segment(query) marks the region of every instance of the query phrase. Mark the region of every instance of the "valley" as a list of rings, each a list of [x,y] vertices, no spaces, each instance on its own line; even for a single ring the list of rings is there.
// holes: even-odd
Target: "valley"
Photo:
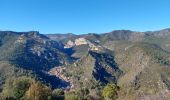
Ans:
[[[14,98],[11,100],[21,100],[21,98],[31,98],[31,88],[36,87],[48,95],[43,97],[48,97],[52,100],[59,100],[55,98],[66,98],[73,95],[78,100],[98,100],[105,99],[105,94],[104,90],[111,87],[116,90],[114,97],[114,99],[121,100],[170,100],[170,37],[170,29],[164,29],[159,31],[139,32],[128,30],[116,30],[106,33],[96,34],[98,33],[92,33],[79,35],[71,34],[41,34],[36,31],[24,32],[0,31],[0,97],[5,98]],[[18,84],[23,82],[25,83],[27,88],[21,88],[26,92],[22,92],[22,95],[15,93]],[[12,92],[6,92],[10,91],[10,82],[14,85],[11,89]]]

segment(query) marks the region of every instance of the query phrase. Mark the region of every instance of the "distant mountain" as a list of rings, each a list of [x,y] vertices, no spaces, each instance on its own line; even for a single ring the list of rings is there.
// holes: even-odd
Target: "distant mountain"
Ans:
[[[69,39],[73,38],[73,39],[79,36],[71,33],[66,33],[68,34],[46,34],[46,36],[50,38],[52,40],[59,41],[67,39],[66,40],[69,38]]]
[[[147,32],[144,34],[151,36],[161,37],[165,37],[170,35],[170,28],[166,28],[168,29],[158,30],[160,31],[153,31]]]
[[[143,39],[143,38],[147,38],[149,36],[164,37],[169,36],[170,34],[170,29],[168,28],[166,29],[165,29],[157,31],[153,31],[141,32],[126,30],[116,30],[111,32],[98,34],[96,33],[92,33],[80,35],[75,35],[71,33],[65,34],[47,34],[46,36],[54,40],[62,41],[65,40],[72,40],[77,38],[81,38],[82,37],[92,41],[97,40],[103,41],[116,40],[122,40],[135,41],[139,41]]]

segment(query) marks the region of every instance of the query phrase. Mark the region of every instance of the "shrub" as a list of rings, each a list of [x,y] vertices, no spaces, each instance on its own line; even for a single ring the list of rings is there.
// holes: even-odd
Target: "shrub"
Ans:
[[[66,93],[65,96],[65,100],[82,100],[82,98],[80,96],[73,92],[68,92],[70,93]]]
[[[117,92],[119,89],[119,87],[117,85],[113,84],[109,84],[105,86],[103,90],[102,95],[103,96],[105,100],[114,100],[117,94]]]

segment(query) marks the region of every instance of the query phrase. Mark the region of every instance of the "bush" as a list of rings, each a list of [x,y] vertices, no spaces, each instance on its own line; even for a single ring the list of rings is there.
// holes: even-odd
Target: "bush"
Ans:
[[[117,94],[117,92],[119,89],[119,87],[117,85],[113,84],[109,84],[105,86],[103,90],[102,95],[103,96],[105,100],[114,100]]]
[[[23,98],[31,83],[32,79],[27,77],[21,77],[17,78],[12,78],[6,81],[2,92],[3,98],[6,98],[8,100],[8,99],[13,100],[13,99],[17,100],[19,100]],[[12,99],[10,98],[14,98]]]
[[[81,89],[77,91],[80,96],[84,99],[85,99],[89,96],[87,95],[91,92],[86,88],[81,88]]]
[[[30,86],[31,80],[28,78],[20,78],[16,80],[15,80],[13,84],[13,88],[14,96],[15,99],[20,100],[23,96],[24,98],[25,93],[28,89]]]
[[[55,89],[54,91],[53,89],[52,95],[52,99],[55,100],[64,100],[64,91],[61,89]]]
[[[68,92],[70,93],[66,93],[65,96],[65,100],[82,100],[82,99],[79,95],[74,92]]]

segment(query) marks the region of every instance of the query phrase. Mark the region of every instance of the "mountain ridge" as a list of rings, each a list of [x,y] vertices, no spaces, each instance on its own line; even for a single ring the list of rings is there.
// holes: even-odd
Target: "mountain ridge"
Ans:
[[[117,100],[121,100],[125,98],[132,100],[138,99],[141,100],[142,98],[147,99],[147,98],[154,99],[161,99],[164,97],[168,98],[170,91],[170,82],[169,78],[170,68],[169,70],[170,62],[170,29],[164,29],[157,31],[139,32],[127,30],[117,30],[106,33],[100,34],[93,33],[78,35],[70,34],[54,34],[46,35],[42,34],[37,31],[23,32],[1,31],[0,32],[0,90],[3,90],[3,87],[7,80],[12,76],[15,78],[19,76],[29,76],[34,77],[45,84],[51,85],[52,89],[57,88],[62,89],[66,91],[79,91],[80,88],[85,88],[89,91],[89,95],[96,98],[101,98],[101,93],[103,88],[108,84],[114,84],[119,85],[120,89]]]

